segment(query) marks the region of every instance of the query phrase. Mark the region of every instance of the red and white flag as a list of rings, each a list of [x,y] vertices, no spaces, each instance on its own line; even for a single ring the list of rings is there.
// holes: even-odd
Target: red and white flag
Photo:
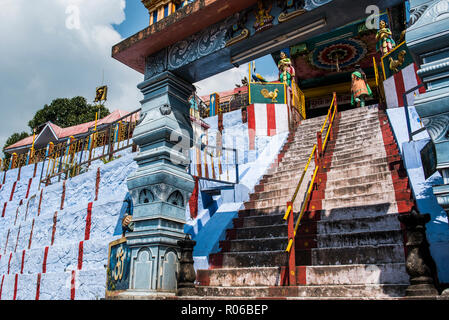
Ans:
[[[417,74],[418,67],[413,63],[408,66],[386,80],[384,82],[384,87],[387,105],[388,108],[403,107],[404,103],[403,94],[413,88],[423,83]],[[426,92],[425,87],[420,87],[420,88],[406,95],[408,105],[414,105],[415,94],[424,93]]]
[[[249,150],[255,150],[255,136],[273,136],[285,132],[289,130],[289,118],[290,116],[287,104],[252,104],[247,107],[249,143]]]

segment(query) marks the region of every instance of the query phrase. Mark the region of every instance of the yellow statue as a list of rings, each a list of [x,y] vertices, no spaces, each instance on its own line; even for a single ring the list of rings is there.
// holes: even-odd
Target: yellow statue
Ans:
[[[273,92],[272,90],[271,92],[266,89],[262,89],[261,92],[261,93],[264,97],[268,99],[272,99],[272,102],[277,102],[276,98],[277,98],[279,90],[277,89],[276,88]]]
[[[399,69],[403,64],[405,60],[406,52],[407,51],[403,50],[399,52],[397,60],[395,60],[391,57],[389,57],[390,65],[389,64],[390,70],[391,70],[396,73],[400,72],[399,71]]]
[[[257,9],[253,11],[256,19],[256,22],[254,23],[254,27],[256,31],[257,32],[262,30],[267,27],[272,26],[272,22],[274,18],[274,17],[269,14],[270,10],[271,12],[272,4],[270,4],[269,8],[266,9],[262,0],[257,1]]]

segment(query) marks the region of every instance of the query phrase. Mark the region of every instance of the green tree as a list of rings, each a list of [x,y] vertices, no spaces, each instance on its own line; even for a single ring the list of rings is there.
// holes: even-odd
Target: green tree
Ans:
[[[7,139],[5,144],[2,149],[5,159],[9,159],[11,156],[11,155],[5,152],[5,149],[10,146],[21,140],[26,138],[30,136],[30,134],[26,132],[22,132],[20,133],[14,133]]]
[[[102,118],[110,114],[110,112],[106,107],[102,106],[99,107],[95,105],[88,104],[86,98],[78,96],[71,99],[67,98],[59,98],[52,101],[50,105],[45,105],[42,109],[38,110],[32,120],[28,121],[28,126],[32,129],[37,128],[49,121],[63,128],[73,126],[95,120],[96,112],[100,111],[100,117]]]

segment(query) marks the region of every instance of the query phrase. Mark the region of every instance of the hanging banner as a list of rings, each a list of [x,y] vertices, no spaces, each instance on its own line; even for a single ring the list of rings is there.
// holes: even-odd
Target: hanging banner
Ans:
[[[96,96],[94,101],[95,103],[108,100],[107,99],[107,93],[108,87],[106,86],[103,86],[96,88]]]
[[[212,116],[210,117],[217,115],[219,112],[220,101],[220,97],[218,93],[214,93],[210,95],[210,112],[209,116]]]
[[[263,104],[287,104],[287,93],[286,95],[287,90],[286,85],[282,83],[251,83],[249,92],[250,98],[250,104],[256,104],[254,103]]]
[[[389,53],[382,57],[382,68],[384,79],[385,80],[398,73],[405,68],[414,62],[412,57],[405,43],[406,42],[402,42]]]

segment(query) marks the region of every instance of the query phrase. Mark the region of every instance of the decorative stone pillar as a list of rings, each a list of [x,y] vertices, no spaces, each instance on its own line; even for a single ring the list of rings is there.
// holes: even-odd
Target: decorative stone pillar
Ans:
[[[414,56],[417,63],[421,64],[418,74],[427,85],[427,92],[416,97],[415,102],[416,110],[423,122],[432,140],[431,145],[425,148],[425,153],[422,153],[423,163],[426,178],[436,170],[440,171],[444,181],[443,185],[434,187],[434,192],[440,205],[449,213],[449,89],[449,0],[410,0],[411,11],[410,16],[410,22],[406,34],[406,44]]]
[[[142,291],[152,293],[177,293],[177,277],[181,255],[178,241],[185,238],[184,230],[186,204],[194,187],[194,179],[186,172],[189,164],[189,149],[191,145],[192,129],[189,117],[189,107],[188,98],[193,90],[193,86],[170,72],[163,72],[141,83],[138,87],[144,95],[141,120],[134,131],[133,142],[139,146],[140,150],[135,159],[138,165],[137,171],[128,177],[127,183],[133,200],[134,208],[133,218],[134,228],[127,236],[127,243],[131,251],[131,269],[129,291]]]
[[[177,242],[181,248],[181,253],[180,268],[178,276],[178,287],[177,296],[192,296],[196,294],[195,284],[196,276],[195,270],[194,268],[193,251],[196,241],[191,240],[189,235],[187,234],[185,239]]]
[[[406,290],[406,296],[434,296],[439,294],[434,285],[435,271],[435,264],[431,256],[428,243],[426,237],[426,229],[425,224],[430,221],[430,214],[425,214],[421,215],[414,207],[409,214],[399,215],[398,219],[405,225],[407,234],[407,241],[406,245],[407,251],[406,266],[406,270],[410,277],[410,285]]]

